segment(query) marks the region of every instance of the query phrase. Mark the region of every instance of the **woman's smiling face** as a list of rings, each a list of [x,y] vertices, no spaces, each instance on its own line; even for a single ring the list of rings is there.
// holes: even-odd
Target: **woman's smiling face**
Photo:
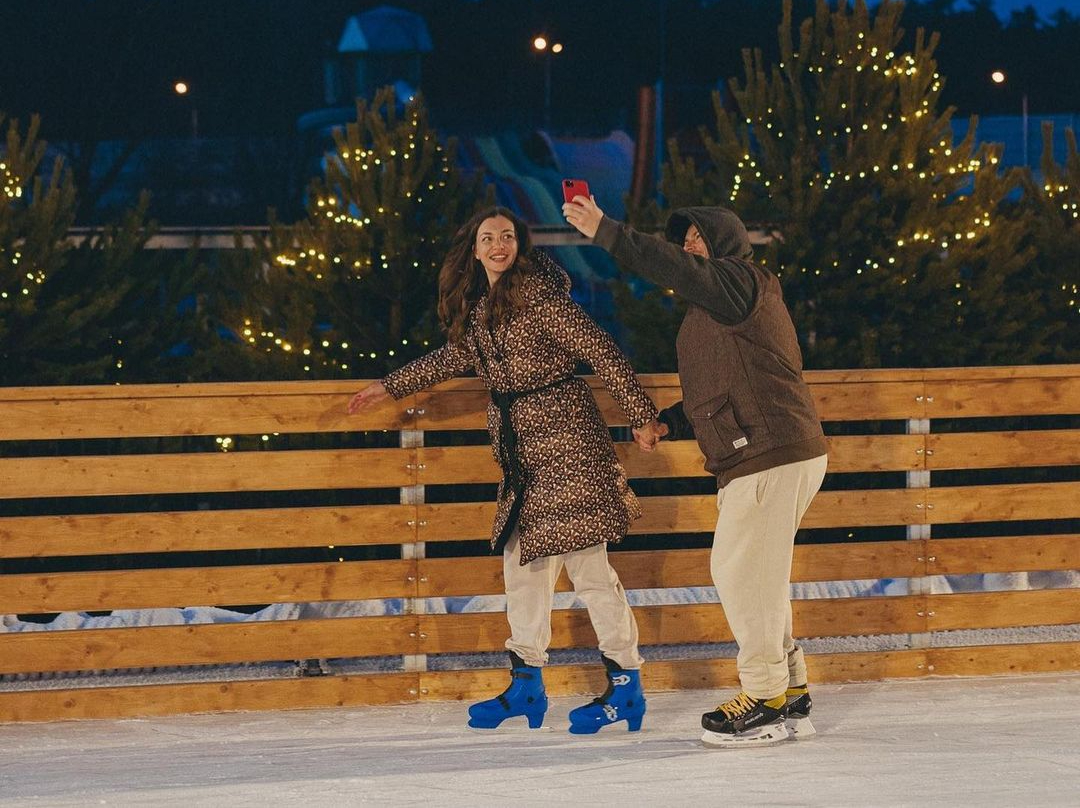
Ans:
[[[490,284],[494,283],[515,263],[518,253],[518,243],[514,223],[502,215],[485,219],[480,225],[477,232],[474,254],[484,267]]]

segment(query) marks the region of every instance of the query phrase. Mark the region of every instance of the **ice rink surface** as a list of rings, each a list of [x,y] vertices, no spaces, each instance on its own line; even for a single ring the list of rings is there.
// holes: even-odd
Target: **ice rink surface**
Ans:
[[[756,805],[789,806],[958,805],[1003,806],[1080,805],[1080,675],[903,681],[814,687],[816,737],[759,749],[709,750],[698,744],[700,714],[732,693],[707,691],[653,694],[641,733],[609,728],[592,738],[566,734],[566,713],[582,699],[554,698],[543,730],[528,731],[520,718],[513,729],[482,733],[465,729],[464,703],[424,703],[405,706],[0,726],[0,806],[339,806],[362,805],[498,806],[517,805]]]

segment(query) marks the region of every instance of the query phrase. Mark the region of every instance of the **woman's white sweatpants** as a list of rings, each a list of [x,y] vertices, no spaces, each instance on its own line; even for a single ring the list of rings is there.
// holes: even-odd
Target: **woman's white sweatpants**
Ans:
[[[559,555],[537,558],[522,567],[516,529],[504,548],[503,567],[507,601],[507,616],[512,634],[505,645],[530,666],[543,666],[548,660],[547,648],[551,640],[551,618],[554,590],[561,569],[565,567],[576,594],[584,602],[596,634],[600,652],[624,669],[639,669],[644,661],[638,652],[638,629],[617,574],[608,561],[606,543]]]

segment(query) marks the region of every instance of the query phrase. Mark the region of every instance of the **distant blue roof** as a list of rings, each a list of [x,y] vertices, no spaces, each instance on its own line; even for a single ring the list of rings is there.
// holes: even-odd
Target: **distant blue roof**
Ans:
[[[420,15],[390,6],[380,6],[372,10],[349,18],[338,46],[338,53],[403,53],[431,52],[433,46],[426,22]]]

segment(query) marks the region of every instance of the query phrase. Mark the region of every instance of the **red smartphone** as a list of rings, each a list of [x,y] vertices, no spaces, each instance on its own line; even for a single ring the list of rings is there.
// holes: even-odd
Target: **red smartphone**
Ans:
[[[564,201],[568,203],[572,202],[576,196],[583,196],[587,198],[591,197],[588,185],[586,181],[578,179],[563,179],[562,186]]]

